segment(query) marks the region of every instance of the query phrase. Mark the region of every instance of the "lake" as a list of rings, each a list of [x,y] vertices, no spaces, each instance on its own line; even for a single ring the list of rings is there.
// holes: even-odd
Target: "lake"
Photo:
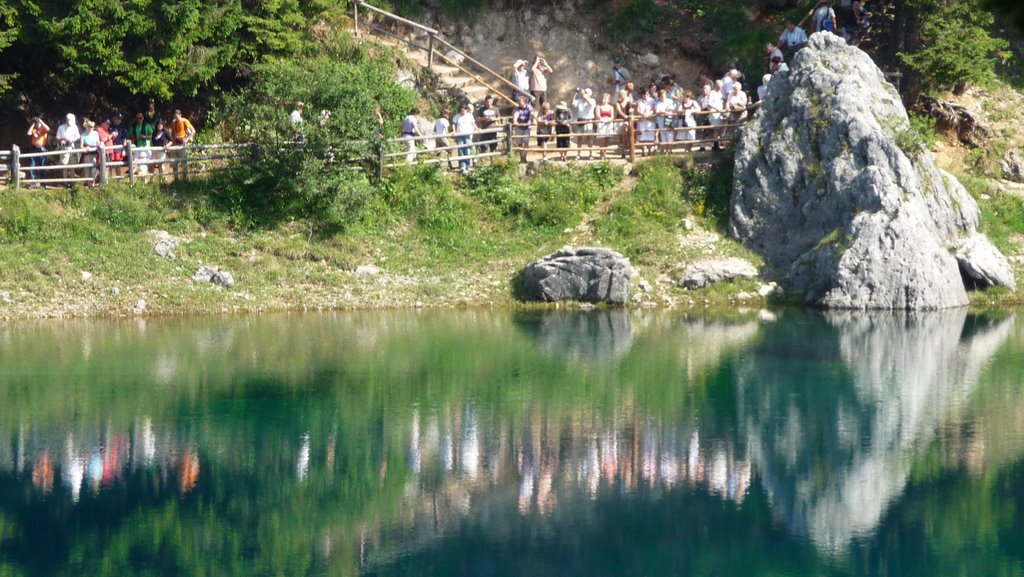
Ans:
[[[517,312],[472,310],[344,313],[113,321],[0,324],[0,575],[211,575],[665,576],[678,575],[1024,575],[1024,329],[1011,313],[820,313],[794,310],[699,313],[664,311]]]

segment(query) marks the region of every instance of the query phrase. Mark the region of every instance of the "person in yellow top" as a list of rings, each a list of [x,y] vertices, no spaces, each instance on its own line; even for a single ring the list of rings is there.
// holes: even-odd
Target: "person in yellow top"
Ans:
[[[28,130],[27,134],[30,138],[30,153],[42,153],[46,151],[46,146],[51,128],[38,116],[36,116]],[[37,175],[37,171],[33,168],[45,166],[46,156],[29,157],[30,170],[28,172],[30,182],[29,187],[34,189],[37,185],[36,181]],[[44,171],[40,171],[40,177]]]
[[[173,147],[169,151],[168,158],[175,159],[171,163],[172,169],[176,179],[179,167],[185,157],[184,148],[192,139],[195,136],[196,132],[189,120],[183,117],[180,109],[174,110],[174,118],[170,126],[170,130]]]

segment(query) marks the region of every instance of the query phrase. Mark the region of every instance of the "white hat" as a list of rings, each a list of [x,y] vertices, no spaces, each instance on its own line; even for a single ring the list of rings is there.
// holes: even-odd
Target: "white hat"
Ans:
[[[68,113],[66,116],[66,120],[70,122],[74,122],[75,120],[75,115],[71,113]]]
[[[521,59],[517,59],[514,63],[513,68],[517,68],[527,63],[525,60]]]

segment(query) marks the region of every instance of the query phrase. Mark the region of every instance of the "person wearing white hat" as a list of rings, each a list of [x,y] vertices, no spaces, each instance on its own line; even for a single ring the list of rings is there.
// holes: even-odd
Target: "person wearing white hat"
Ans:
[[[522,59],[517,59],[513,66],[513,82],[516,88],[513,92],[513,100],[518,102],[521,95],[529,95],[530,85],[530,74],[526,67],[527,62]]]
[[[56,138],[59,147],[63,150],[69,150],[59,156],[59,163],[63,165],[78,164],[79,160],[78,153],[69,152],[70,150],[78,147],[82,138],[81,133],[77,125],[75,115],[68,112],[65,118],[65,122],[58,126]],[[70,178],[74,176],[74,170],[66,168],[62,170],[62,178]],[[69,182],[67,186],[72,186]]]

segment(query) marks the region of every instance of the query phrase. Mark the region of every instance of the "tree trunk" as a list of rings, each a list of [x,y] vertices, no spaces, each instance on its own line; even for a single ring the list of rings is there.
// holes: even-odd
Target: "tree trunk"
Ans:
[[[921,49],[922,19],[920,13],[914,8],[907,5],[904,1],[900,0],[904,4],[905,22],[902,32],[902,51],[908,53],[914,53]],[[901,88],[901,94],[905,107],[912,108],[917,102],[922,90],[922,74],[902,64],[900,68],[902,73]]]

